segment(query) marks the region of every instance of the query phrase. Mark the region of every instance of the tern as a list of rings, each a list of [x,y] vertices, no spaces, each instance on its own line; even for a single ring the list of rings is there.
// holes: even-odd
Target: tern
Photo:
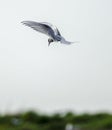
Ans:
[[[51,24],[46,22],[42,22],[28,21],[22,21],[21,23],[29,27],[30,27],[35,30],[41,33],[45,34],[49,37],[48,40],[48,46],[53,42],[58,42],[69,45],[75,42],[70,42],[68,41],[62,36],[57,27]]]

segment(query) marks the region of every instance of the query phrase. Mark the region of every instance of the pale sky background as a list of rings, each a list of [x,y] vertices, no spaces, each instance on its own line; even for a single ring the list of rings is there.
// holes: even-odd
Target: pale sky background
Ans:
[[[0,3],[0,112],[12,112],[32,109],[50,113],[52,112],[72,110],[78,112],[112,111],[112,0],[9,0],[1,0]],[[57,26],[62,34],[67,40],[72,41],[80,41],[80,44],[75,44],[68,46],[57,43],[52,44],[49,48],[47,41],[48,37],[37,32],[27,27],[23,26],[20,22],[26,20],[30,20],[42,22],[49,22]]]

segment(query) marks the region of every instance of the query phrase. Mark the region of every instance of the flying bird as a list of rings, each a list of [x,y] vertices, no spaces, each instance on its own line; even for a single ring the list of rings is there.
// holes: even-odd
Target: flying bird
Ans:
[[[48,40],[48,46],[53,42],[59,42],[64,44],[68,44],[68,45],[73,43],[74,42],[70,42],[65,39],[61,34],[57,28],[56,26],[55,28],[55,26],[51,24],[46,22],[42,22],[28,21],[22,21],[24,22],[20,22],[23,24],[29,27],[30,27],[35,30],[41,33],[45,34],[49,37]]]

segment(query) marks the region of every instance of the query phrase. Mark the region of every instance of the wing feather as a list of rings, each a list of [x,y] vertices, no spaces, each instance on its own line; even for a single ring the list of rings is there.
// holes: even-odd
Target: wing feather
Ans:
[[[53,30],[55,35],[57,35],[61,36],[61,33],[59,31],[57,27],[51,24],[46,22],[42,22],[42,24],[47,25],[53,29],[51,30]]]
[[[61,35],[59,31],[56,27],[49,23],[45,22],[39,23],[40,22],[28,21],[23,21],[22,23],[27,26],[28,26],[37,31],[41,33],[43,33],[54,38],[56,34],[57,35],[58,35],[62,36]]]
[[[43,33],[47,35],[49,35],[49,31],[51,28],[47,26],[45,26],[42,24],[37,22],[31,21],[23,21],[22,23],[27,26],[30,27],[35,30],[41,33]]]

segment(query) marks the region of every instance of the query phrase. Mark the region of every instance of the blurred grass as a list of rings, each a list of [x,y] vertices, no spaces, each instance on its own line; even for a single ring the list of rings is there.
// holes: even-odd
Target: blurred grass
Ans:
[[[89,113],[81,114],[77,114],[70,112],[62,114],[56,114],[50,115],[40,114],[33,111],[29,111],[29,112],[13,114],[8,114],[3,116],[2,114],[0,117],[0,130],[65,130],[65,128],[67,124],[71,124],[74,126],[78,126],[79,130],[112,130],[112,114],[106,113],[88,114]]]

